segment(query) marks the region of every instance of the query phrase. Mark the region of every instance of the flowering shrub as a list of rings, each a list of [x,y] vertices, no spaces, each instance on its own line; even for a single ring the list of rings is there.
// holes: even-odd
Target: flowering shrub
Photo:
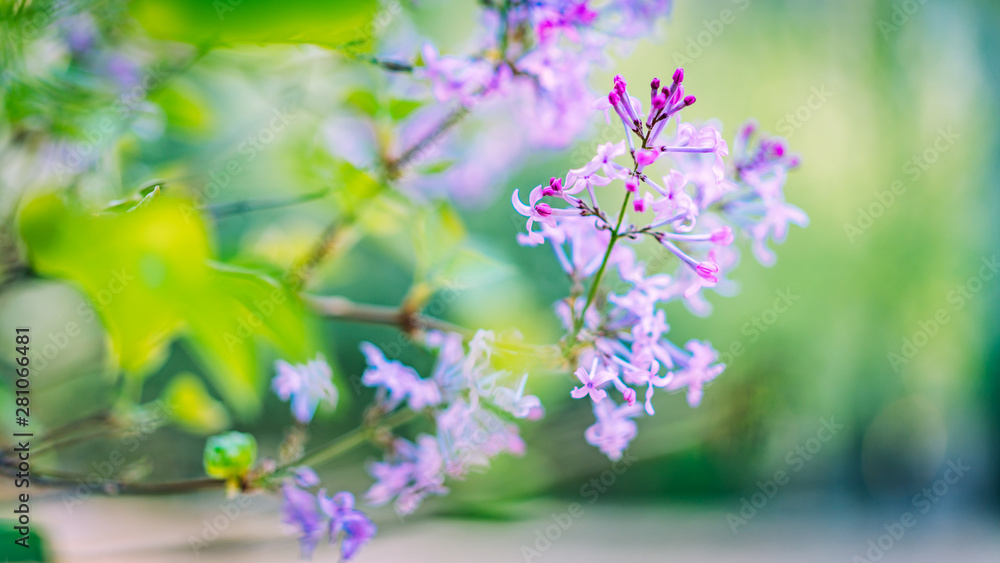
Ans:
[[[160,183],[94,210],[79,210],[62,196],[37,197],[21,210],[20,235],[27,251],[22,265],[36,274],[75,281],[95,303],[117,283],[116,297],[100,309],[124,381],[120,411],[140,407],[143,380],[156,372],[175,337],[187,339],[225,402],[244,417],[259,407],[254,390],[258,341],[268,342],[279,355],[269,389],[288,405],[294,425],[274,457],[259,456],[256,439],[233,431],[209,438],[204,455],[205,479],[163,484],[120,479],[109,481],[107,491],[171,491],[222,485],[232,494],[280,490],[284,521],[295,529],[307,557],[324,541],[339,543],[341,558],[349,561],[377,532],[351,491],[328,494],[314,468],[365,442],[382,451],[367,467],[373,482],[362,498],[370,506],[392,505],[399,515],[412,514],[427,496],[448,494],[449,482],[483,469],[499,454],[523,455],[526,447],[518,426],[544,416],[543,402],[529,391],[530,372],[498,359],[526,353],[531,345],[487,330],[470,331],[421,314],[436,286],[432,275],[419,276],[402,307],[386,309],[304,292],[310,276],[336,245],[354,239],[372,209],[451,209],[428,205],[443,196],[468,203],[494,196],[518,161],[540,148],[562,148],[581,137],[598,116],[623,125],[624,139],[599,145],[592,160],[529,190],[513,189],[511,204],[526,222],[517,242],[526,247],[549,246],[568,278],[569,293],[553,307],[565,333],[560,343],[546,348],[572,376],[565,393],[591,403],[596,422],[581,431],[585,440],[613,460],[620,459],[639,429],[634,419],[655,414],[654,393],[683,391],[692,408],[701,402],[706,387],[726,369],[709,341],[672,339],[663,304],[681,300],[694,315],[709,314],[708,289],[729,295],[734,289],[727,277],[740,260],[736,240],[749,239],[755,258],[767,266],[776,260],[770,244],[784,241],[790,223],[806,227],[807,215],[783,199],[787,174],[799,164],[783,140],[758,134],[753,121],[739,128],[730,148],[717,125],[685,123],[680,114],[697,100],[685,92],[683,68],[665,82],[655,78],[634,97],[622,75],[604,97],[589,91],[591,69],[610,61],[609,49],[651,33],[659,17],[670,12],[670,0],[622,0],[592,3],[587,0],[483,1],[482,44],[472,55],[444,54],[420,36],[388,43],[378,55],[345,52],[393,75],[381,100],[366,92],[345,96],[358,112],[325,115],[318,128],[329,154],[339,160],[338,222],[306,258],[295,263],[280,281],[264,271],[226,263],[212,252],[207,218],[236,211],[200,204]],[[359,428],[306,452],[307,429],[317,412],[338,407],[337,374],[321,353],[305,311],[330,318],[393,324],[436,356],[432,368],[423,374],[366,342],[359,347],[367,366],[359,382],[375,392]],[[66,17],[90,24],[59,29],[44,39],[63,44],[88,65],[100,64],[106,83],[129,73],[94,47],[99,32],[86,10]],[[188,426],[215,433],[229,423],[223,409],[198,380],[187,375],[170,403],[215,416],[177,415]],[[37,161],[44,171],[53,154],[80,140],[58,138],[55,125]],[[95,267],[105,256],[99,241],[112,248],[120,270]],[[156,137],[156,127],[139,128],[129,121],[118,134]],[[458,130],[458,123],[474,112],[481,127]],[[440,231],[455,232],[453,217],[441,211]],[[140,105],[156,117],[164,109],[147,100]],[[75,171],[60,169],[63,174],[88,175],[92,160]],[[418,433],[402,430],[414,419],[423,422]],[[612,275],[626,288],[612,292]],[[119,272],[139,272],[137,282]],[[434,252],[449,244],[434,239]]]

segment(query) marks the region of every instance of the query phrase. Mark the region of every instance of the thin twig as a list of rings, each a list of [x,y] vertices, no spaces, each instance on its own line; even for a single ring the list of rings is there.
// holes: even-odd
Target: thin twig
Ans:
[[[32,466],[30,476],[31,484],[59,488],[77,488],[82,484],[93,485],[94,491],[110,495],[122,494],[139,495],[152,495],[190,492],[199,490],[224,487],[225,480],[209,478],[200,478],[172,481],[150,482],[132,482],[109,479],[102,480],[94,483],[93,475],[87,475],[53,470],[37,469]],[[17,460],[4,458],[0,460],[0,472],[16,478],[18,473]]]
[[[305,258],[299,261],[286,275],[286,281],[293,291],[301,290],[318,266],[322,262],[337,249],[343,245],[345,239],[350,237],[354,221],[346,220],[344,221],[336,221],[327,227],[320,239]]]
[[[308,305],[323,316],[336,319],[376,324],[384,324],[394,326],[407,333],[411,333],[419,329],[431,329],[468,335],[469,331],[464,328],[446,321],[405,310],[405,308],[356,303],[346,298],[335,296],[322,296],[306,295],[305,299]]]
[[[409,63],[380,58],[372,56],[353,55],[356,59],[373,64],[391,72],[412,72],[415,67]]]
[[[419,156],[446,133],[450,129],[456,125],[470,113],[469,107],[461,106],[452,111],[437,127],[402,153],[397,159],[387,161],[386,166],[387,175],[391,178],[395,179],[400,177],[413,160]]]

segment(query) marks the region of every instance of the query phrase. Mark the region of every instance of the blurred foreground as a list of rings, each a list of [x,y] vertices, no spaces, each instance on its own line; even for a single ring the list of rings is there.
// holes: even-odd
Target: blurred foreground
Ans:
[[[572,562],[589,561],[830,562],[866,560],[870,539],[888,547],[878,560],[888,562],[1000,562],[1000,527],[993,517],[952,510],[945,504],[915,518],[915,524],[890,543],[884,526],[897,523],[906,506],[874,510],[840,500],[779,494],[734,535],[727,521],[727,513],[739,513],[739,501],[707,505],[629,505],[581,500],[579,509],[564,500],[544,500],[509,506],[510,521],[484,521],[438,518],[407,521],[405,526],[394,519],[380,521],[380,538],[357,557],[357,562],[406,561],[494,563],[515,561]],[[38,501],[33,508],[49,536],[55,561],[70,563],[170,563],[190,560],[245,563],[286,561],[295,550],[294,540],[275,525],[276,498],[257,496],[230,519],[217,495],[191,496],[167,500],[135,498],[91,498],[69,511],[64,508],[60,493]],[[319,547],[313,561],[336,561],[336,549]],[[191,538],[212,537],[195,555]],[[546,534],[555,540],[538,539]]]

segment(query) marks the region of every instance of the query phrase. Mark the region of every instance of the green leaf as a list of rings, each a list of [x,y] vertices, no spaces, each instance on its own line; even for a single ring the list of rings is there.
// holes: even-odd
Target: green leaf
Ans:
[[[418,168],[418,173],[422,175],[430,175],[442,173],[447,170],[457,162],[454,160],[445,160]]]
[[[168,125],[184,132],[194,134],[206,134],[213,130],[212,113],[202,95],[193,88],[181,86],[181,83],[173,82],[168,86],[153,93],[149,98],[163,109]]]
[[[275,346],[289,362],[303,362],[312,355],[314,342],[306,323],[306,308],[297,295],[276,281],[251,271],[213,262],[209,239],[204,223],[190,201],[171,196],[146,197],[147,203],[124,213],[92,215],[69,206],[62,198],[51,194],[28,203],[21,213],[21,232],[32,268],[39,274],[74,281],[92,301],[108,333],[120,366],[129,376],[141,379],[153,371],[164,360],[168,345],[178,333],[186,335],[194,353],[201,359],[213,384],[236,413],[247,417],[259,409],[260,373],[257,362],[256,341],[261,339]]]
[[[152,370],[162,357],[173,333],[183,324],[186,295],[207,285],[208,271],[204,264],[210,256],[207,232],[197,215],[189,205],[186,211],[180,199],[158,198],[152,203],[129,213],[92,215],[70,207],[61,197],[52,195],[37,199],[26,205],[21,214],[21,233],[27,247],[29,262],[38,274],[75,281],[90,299],[102,319],[121,367],[128,372],[142,373]]]
[[[48,554],[47,543],[39,534],[36,526],[32,526],[26,538],[22,539],[23,537],[14,527],[21,525],[13,520],[2,519],[0,523],[0,543],[3,547],[0,551],[5,558],[3,562],[27,562],[42,563],[52,561]],[[25,544],[15,544],[19,540]]]
[[[423,102],[414,100],[392,99],[387,100],[378,98],[371,92],[364,90],[358,90],[351,93],[345,98],[346,102],[370,117],[376,117],[380,115],[387,115],[394,121],[400,121],[422,106]]]
[[[170,415],[174,422],[183,428],[195,434],[210,434],[225,429],[231,422],[226,409],[208,393],[200,378],[188,372],[183,372],[174,377],[163,393],[163,400],[168,406]]]
[[[374,95],[367,91],[361,90],[357,90],[348,95],[345,99],[346,102],[358,109],[367,115],[373,117],[377,115],[379,108],[379,104]]]
[[[287,0],[277,3],[266,0],[136,0],[130,4],[131,13],[151,35],[157,38],[200,44],[220,44],[238,42],[265,44],[270,43],[314,43],[328,45],[351,45],[359,47],[367,46],[373,39],[373,20],[379,8],[376,0]]]
[[[365,172],[346,162],[341,162],[337,171],[336,188],[331,192],[342,212],[348,216],[357,216],[367,209],[372,201],[385,191],[384,186]]]
[[[422,106],[422,102],[413,100],[391,100],[389,103],[389,113],[392,119],[398,121],[403,119]]]
[[[457,211],[448,202],[441,202],[431,208],[421,212],[416,222],[413,240],[416,259],[416,270],[418,279],[425,279],[438,269],[444,266],[456,253],[466,238],[466,229]]]

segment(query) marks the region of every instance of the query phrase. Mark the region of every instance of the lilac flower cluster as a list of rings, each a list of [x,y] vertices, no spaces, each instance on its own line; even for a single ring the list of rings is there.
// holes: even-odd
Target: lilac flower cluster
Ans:
[[[423,66],[418,69],[417,77],[428,81],[437,102],[457,101],[466,105],[477,103],[478,99],[498,92],[505,95],[508,120],[512,109],[518,123],[525,124],[529,143],[536,146],[563,147],[579,135],[587,125],[587,100],[594,98],[587,84],[591,67],[608,59],[604,51],[612,41],[638,37],[647,32],[658,16],[670,14],[671,0],[634,0],[602,3],[599,7],[588,6],[588,0],[555,0],[527,1],[507,0],[487,5],[485,17],[487,43],[479,54],[468,56],[440,56],[432,45],[423,46]]]
[[[479,330],[465,348],[462,335],[435,331],[428,332],[424,343],[438,354],[429,378],[421,378],[415,370],[396,361],[386,359],[378,348],[368,343],[361,344],[369,365],[361,382],[377,389],[376,402],[382,412],[391,411],[404,403],[411,410],[425,414],[434,422],[435,434],[420,434],[413,442],[398,436],[389,444],[383,461],[372,463],[369,469],[376,481],[365,496],[372,505],[393,504],[399,514],[411,514],[427,496],[447,494],[446,479],[462,479],[471,471],[488,466],[491,459],[503,453],[522,455],[525,447],[514,419],[538,420],[544,412],[539,398],[525,394],[527,374],[516,377],[508,371],[495,368],[492,359],[496,346],[493,332]]]
[[[376,481],[365,495],[366,501],[376,506],[392,503],[399,514],[411,514],[427,496],[447,494],[446,479],[462,479],[471,471],[488,467],[491,459],[503,453],[522,455],[525,447],[514,419],[536,420],[545,414],[538,397],[525,394],[527,374],[516,376],[492,365],[497,343],[493,332],[479,330],[466,345],[461,334],[430,331],[424,335],[424,344],[438,355],[430,376],[423,379],[416,370],[395,360],[388,360],[379,348],[367,342],[360,345],[368,366],[362,377],[362,384],[377,389],[373,410],[383,416],[402,408],[427,416],[434,424],[435,434],[420,433],[413,442],[397,436],[387,444],[384,460],[370,464],[369,471]],[[309,467],[298,467],[282,485],[284,520],[298,529],[303,554],[310,555],[324,535],[334,542],[341,538],[342,557],[347,560],[375,533],[375,525],[362,513],[354,508],[354,497],[346,491],[328,498],[324,488],[315,494],[305,489],[319,485],[319,479]],[[293,415],[301,424],[309,423],[320,401],[337,402],[329,366],[321,356],[302,366],[278,360],[271,388],[284,400],[291,400]]]
[[[338,394],[332,382],[332,369],[321,354],[305,364],[292,365],[280,359],[275,363],[276,375],[272,381],[272,388],[281,399],[286,401],[290,400],[293,415],[298,422],[306,425],[311,421],[320,402],[326,402],[332,407],[336,406]]]
[[[304,557],[310,557],[321,539],[325,536],[331,544],[340,541],[341,560],[350,560],[357,552],[359,548],[373,537],[377,529],[375,524],[362,512],[356,509],[353,495],[348,492],[335,493],[331,498],[323,487],[315,494],[307,489],[320,485],[320,479],[310,467],[301,466],[293,470],[292,477],[286,479],[282,486],[283,500],[283,521],[287,524],[294,526],[299,533],[301,550]]]
[[[613,90],[594,104],[609,117],[612,111],[625,128],[625,140],[598,146],[596,156],[583,166],[532,190],[525,205],[515,189],[511,200],[516,211],[527,218],[527,234],[517,235],[520,244],[532,246],[548,243],[576,289],[591,280],[587,296],[578,288],[555,306],[567,332],[566,351],[579,365],[574,374],[581,384],[570,392],[573,399],[590,398],[597,421],[585,433],[585,439],[613,459],[618,459],[637,432],[634,416],[655,414],[652,400],[655,390],[685,391],[691,407],[700,404],[705,386],[725,370],[710,342],[690,340],[680,347],[666,337],[670,328],[660,304],[682,299],[695,314],[707,314],[709,308],[702,291],[707,288],[725,289],[725,275],[737,264],[739,255],[733,243],[737,233],[750,237],[756,258],[767,266],[775,260],[768,241],[783,242],[790,222],[805,227],[809,221],[804,212],[784,200],[783,189],[788,171],[799,163],[780,138],[764,138],[751,147],[755,124],[742,126],[734,142],[734,158],[726,162],[730,149],[715,126],[697,127],[681,120],[680,111],[696,102],[694,96],[685,95],[683,68],[676,71],[668,84],[654,78],[649,87],[649,112],[644,112],[642,102],[631,94],[623,77],[615,76]],[[644,241],[654,242],[654,264],[666,264],[665,256],[678,259],[672,273],[647,273],[647,264],[637,259],[638,244]],[[599,206],[598,192],[609,192],[612,185],[620,185],[621,205],[619,215],[611,216]],[[609,293],[599,304],[602,277],[610,265],[628,289],[622,293]],[[661,182],[653,178],[651,170],[656,164],[669,166]],[[637,390],[644,391],[644,406],[636,406]],[[627,154],[632,162],[627,166],[615,161]],[[620,397],[621,405],[608,394],[613,388]]]
[[[402,40],[386,47],[386,59],[408,58],[415,51],[419,53],[412,76],[394,80],[389,86],[401,96],[421,102],[427,101],[412,79],[437,103],[428,104],[398,124],[393,137],[383,127],[354,118],[339,118],[331,122],[327,138],[331,151],[360,167],[372,167],[381,159],[394,168],[409,148],[420,146],[417,175],[396,168],[397,188],[417,198],[447,195],[468,203],[490,199],[489,187],[497,185],[531,149],[564,147],[579,137],[588,125],[589,101],[596,95],[588,84],[592,69],[609,63],[608,49],[649,33],[660,17],[670,14],[672,0],[620,0],[595,4],[587,0],[500,0],[484,3],[482,30],[475,35],[480,43],[464,54],[443,54],[428,41],[418,47]],[[489,126],[437,134],[438,127],[454,118],[454,109],[475,110],[479,121]],[[365,132],[360,144],[356,134],[348,138],[337,134],[347,127]]]

